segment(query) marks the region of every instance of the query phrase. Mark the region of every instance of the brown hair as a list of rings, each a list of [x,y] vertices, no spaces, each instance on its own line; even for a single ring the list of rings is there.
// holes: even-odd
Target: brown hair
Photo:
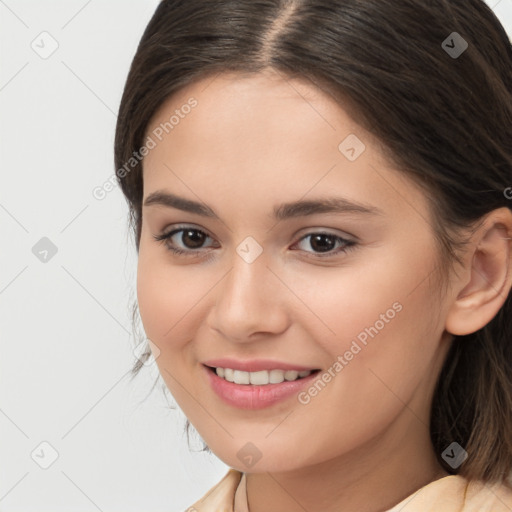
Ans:
[[[287,76],[307,79],[342,103],[356,122],[376,137],[392,162],[424,189],[432,210],[433,231],[440,250],[440,283],[445,283],[449,267],[460,260],[456,251],[466,243],[459,235],[493,209],[511,206],[503,190],[512,185],[512,46],[506,32],[490,8],[481,0],[274,0],[162,0],[143,34],[130,69],[120,106],[115,138],[115,163],[118,180],[128,203],[137,252],[141,234],[143,189],[142,174],[143,159],[127,171],[126,163],[143,144],[149,122],[163,102],[176,92],[196,80],[227,71],[249,74],[271,68]],[[466,336],[455,336],[439,377],[432,404],[430,432],[436,455],[448,472],[486,481],[503,481],[512,470],[512,305],[510,293],[498,314],[481,330]],[[468,459],[456,470],[445,464],[440,454],[455,440],[468,452]],[[469,47],[459,55],[449,51],[457,46],[463,49],[465,41]],[[133,375],[141,369],[144,357],[133,367]]]

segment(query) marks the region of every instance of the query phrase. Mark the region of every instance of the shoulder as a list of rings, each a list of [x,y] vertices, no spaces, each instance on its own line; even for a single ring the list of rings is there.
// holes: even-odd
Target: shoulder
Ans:
[[[425,512],[510,512],[512,508],[512,486],[505,483],[497,483],[491,484],[473,480],[469,481],[459,475],[451,475],[430,483],[420,489],[391,509],[387,512],[416,512],[420,511]],[[237,470],[229,469],[225,476],[216,484],[206,492],[203,497],[187,508],[185,512],[233,512],[234,498],[243,474]]]
[[[512,511],[512,489],[508,485],[500,483],[489,484],[476,480],[468,480],[458,475],[450,475],[434,481],[421,488],[386,512],[508,512]]]
[[[205,493],[203,497],[187,508],[185,512],[233,512],[233,503],[236,490],[242,477],[242,473],[234,469],[229,469],[225,476]]]
[[[512,487],[506,483],[499,483],[491,484],[478,481],[469,481],[465,498],[463,512],[510,512],[512,509]]]

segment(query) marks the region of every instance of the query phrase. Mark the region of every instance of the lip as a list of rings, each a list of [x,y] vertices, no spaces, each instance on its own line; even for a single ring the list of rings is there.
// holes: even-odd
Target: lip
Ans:
[[[269,407],[290,397],[299,393],[302,388],[309,386],[318,375],[319,371],[313,373],[306,377],[293,381],[284,381],[278,384],[256,385],[249,384],[245,385],[229,382],[217,375],[214,370],[203,365],[204,371],[211,387],[216,394],[226,403],[237,408],[242,409],[257,410]],[[265,369],[269,369],[268,365]]]
[[[308,370],[312,371],[319,368],[315,368],[298,365],[267,359],[240,360],[225,358],[204,361],[203,364],[207,366],[214,367],[228,368],[241,371],[254,372],[264,370],[270,370],[277,369],[303,371]]]

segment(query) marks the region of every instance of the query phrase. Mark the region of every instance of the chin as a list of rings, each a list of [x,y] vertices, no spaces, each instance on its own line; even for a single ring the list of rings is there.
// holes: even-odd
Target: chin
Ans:
[[[275,473],[292,471],[301,468],[304,463],[291,455],[296,454],[297,448],[282,446],[280,451],[270,448],[258,448],[256,443],[247,442],[241,444],[241,447],[233,446],[233,450],[228,453],[224,445],[221,450],[216,450],[215,447],[210,447],[211,451],[221,460],[227,465],[241,472],[250,473],[263,473],[268,472]]]

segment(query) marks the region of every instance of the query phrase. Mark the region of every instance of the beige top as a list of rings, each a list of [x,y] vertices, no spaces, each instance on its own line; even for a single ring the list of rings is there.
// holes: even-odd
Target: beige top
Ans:
[[[512,512],[512,489],[503,484],[487,485],[478,481],[469,481],[459,475],[450,475],[434,481],[424,486],[386,512]],[[198,501],[188,508],[186,512],[249,512],[247,501],[245,474],[231,468],[225,476]]]

